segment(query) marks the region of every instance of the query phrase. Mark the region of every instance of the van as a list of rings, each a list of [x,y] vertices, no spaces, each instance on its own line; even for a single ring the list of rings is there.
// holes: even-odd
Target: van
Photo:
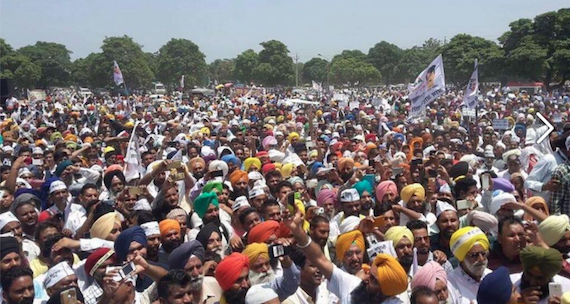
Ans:
[[[154,82],[154,88],[153,86],[152,92],[155,94],[164,95],[166,94],[166,90],[165,86],[161,83],[160,82],[156,82],[155,84]]]

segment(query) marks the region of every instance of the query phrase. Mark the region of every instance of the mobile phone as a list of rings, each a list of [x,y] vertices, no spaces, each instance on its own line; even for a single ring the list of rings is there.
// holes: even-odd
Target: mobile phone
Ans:
[[[562,297],[563,293],[562,291],[562,287],[560,283],[550,282],[548,286],[549,286],[549,297],[553,297],[554,296],[558,297]]]
[[[211,172],[211,174],[210,174],[212,178],[217,177],[223,177],[223,171],[221,170],[216,171]]]
[[[32,164],[36,166],[40,166],[44,164],[43,159],[37,159],[33,158],[32,160]]]
[[[423,163],[423,159],[419,158],[418,159],[414,159],[411,161],[411,165],[416,166],[417,166]]]
[[[136,268],[133,262],[131,262],[126,264],[120,269],[119,274],[120,274],[122,278],[126,278],[132,276],[130,275],[134,274]]]
[[[374,159],[370,159],[369,162],[369,167],[370,167],[374,169],[375,169],[375,161]]]
[[[76,304],[77,302],[77,297],[76,290],[75,288],[72,288],[65,290],[60,293],[60,299],[62,304]]]
[[[433,169],[428,169],[428,174],[430,178],[436,178],[438,175],[437,171]]]
[[[289,255],[291,251],[290,247],[281,245],[279,244],[275,244],[277,245],[272,245],[268,247],[269,255],[270,259],[274,259],[282,256]]]
[[[483,190],[490,190],[490,179],[489,181],[490,176],[487,174],[482,174],[481,177],[481,185]]]
[[[287,198],[288,202],[288,205],[290,205],[294,207],[295,205],[295,192],[290,192],[292,193],[289,193]]]
[[[398,175],[402,173],[403,173],[403,168],[401,167],[394,167],[393,169],[392,167],[392,172],[394,176]]]
[[[141,188],[137,187],[128,187],[128,192],[130,196],[136,196],[142,194],[142,192],[143,192]]]
[[[434,177],[429,177],[428,180],[428,187],[432,193],[436,193],[436,178]]]
[[[182,166],[182,162],[180,161],[175,161],[167,165],[167,169],[173,169],[180,168]]]
[[[104,204],[108,205],[112,207],[115,207],[115,200],[111,200],[107,199],[108,200],[102,200],[101,202]]]
[[[470,202],[469,201],[464,199],[465,200],[459,200],[456,202],[457,208],[457,210],[463,210],[468,209],[472,207]]]

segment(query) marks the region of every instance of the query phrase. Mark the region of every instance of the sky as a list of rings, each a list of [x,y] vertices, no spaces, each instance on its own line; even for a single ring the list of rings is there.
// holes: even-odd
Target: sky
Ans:
[[[261,50],[259,43],[273,39],[279,40],[286,44],[292,56],[298,55],[302,63],[321,54],[326,60],[347,49],[359,49],[366,53],[375,44],[384,40],[404,48],[420,45],[431,37],[448,41],[456,34],[465,33],[496,41],[508,28],[509,23],[520,18],[532,18],[539,14],[570,6],[567,0],[479,0],[475,1],[453,0],[438,0],[434,1],[414,0],[387,1],[382,0],[201,0],[37,0],[0,0],[0,36],[15,49],[41,41],[63,43],[71,52],[72,59],[82,58],[93,52],[99,52],[104,37],[128,35],[142,45],[145,52],[157,52],[161,46],[173,38],[189,39],[198,45],[206,57],[207,62],[225,58],[233,58],[247,49]]]

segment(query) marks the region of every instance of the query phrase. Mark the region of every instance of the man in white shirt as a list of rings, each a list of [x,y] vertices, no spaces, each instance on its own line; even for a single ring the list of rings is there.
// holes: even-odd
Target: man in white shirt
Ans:
[[[545,154],[545,156],[538,161],[529,174],[527,179],[525,179],[525,187],[531,190],[534,195],[540,196],[548,202],[550,198],[550,191],[554,191],[558,190],[559,184],[552,180],[551,179],[552,174],[558,165],[562,164],[568,160],[565,150],[565,141],[569,133],[565,133],[550,143],[552,147],[556,149],[556,152]]]
[[[76,200],[72,203],[67,206],[66,210],[67,216],[64,228],[66,228],[73,232],[73,235],[75,235],[85,223],[87,219],[87,210],[89,209],[90,205],[97,202],[99,196],[99,192],[95,184],[85,184],[81,189],[80,193]],[[84,234],[90,227],[86,227],[83,229],[81,229]]]
[[[301,270],[301,283],[295,294],[286,299],[282,304],[333,304],[338,302],[338,298],[328,292],[326,284],[323,284],[323,276],[316,266],[308,262],[306,258],[300,250],[294,249],[291,256],[295,263]]]
[[[480,282],[488,274],[493,272],[487,268],[489,251],[490,244],[484,232],[476,227],[467,226],[456,231],[452,236],[450,242],[450,248],[453,254],[460,262],[459,267],[455,268],[448,276],[448,281],[462,296],[462,304],[469,304],[476,300]]]

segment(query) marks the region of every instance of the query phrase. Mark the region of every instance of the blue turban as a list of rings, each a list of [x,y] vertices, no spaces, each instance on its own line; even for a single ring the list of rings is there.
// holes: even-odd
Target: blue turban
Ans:
[[[404,135],[400,133],[396,133],[393,137],[395,141],[396,140],[401,139],[403,142],[405,139]]]
[[[366,180],[364,180],[357,183],[352,187],[357,190],[360,196],[362,196],[364,191],[367,191],[372,197],[374,193],[374,192],[372,189],[372,187],[368,181]]]
[[[324,167],[323,163],[321,162],[315,161],[311,167],[310,171],[311,175],[315,175],[318,171],[318,169]]]
[[[168,258],[168,264],[170,269],[183,269],[190,258],[193,255],[199,258],[203,262],[205,258],[205,252],[204,248],[201,243],[197,240],[192,240],[192,241],[184,243],[172,251]]]
[[[326,135],[321,135],[321,137],[320,138],[325,141],[326,145],[328,146],[330,142],[330,138]]]
[[[518,131],[516,130],[521,130],[523,135],[527,134],[526,133],[526,127],[524,125],[518,124],[514,127],[515,134]]]
[[[510,193],[514,191],[515,190],[514,186],[509,180],[502,178],[494,178],[493,181],[493,191],[498,190],[502,190],[502,191]]]
[[[142,227],[137,226],[133,226],[123,231],[118,237],[115,242],[114,247],[117,257],[121,262],[126,260],[130,245],[132,241],[139,243],[145,247],[147,246],[147,242],[146,235]]]
[[[233,163],[236,167],[240,167],[241,166],[241,162],[239,158],[232,154],[229,154],[225,155],[220,159],[226,163]]]
[[[491,273],[484,277],[480,284],[477,295],[477,302],[480,304],[507,304],[510,300],[512,292],[512,282],[509,276],[509,272],[507,268],[502,266]]]
[[[55,172],[55,175],[58,177],[62,176],[61,175],[67,167],[73,165],[73,162],[70,160],[66,160],[57,165]]]

